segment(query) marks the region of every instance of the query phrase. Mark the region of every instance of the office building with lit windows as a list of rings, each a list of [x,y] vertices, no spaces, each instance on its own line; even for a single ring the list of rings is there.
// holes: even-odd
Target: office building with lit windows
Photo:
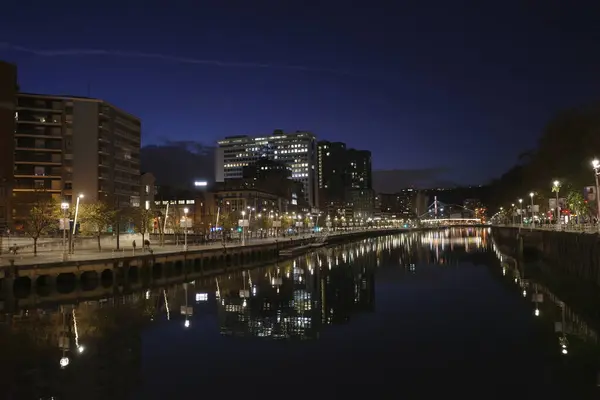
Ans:
[[[247,136],[231,136],[219,141],[215,159],[216,165],[216,182],[222,182],[233,179],[243,179],[244,169],[263,159],[278,161],[286,165],[291,172],[291,179],[301,182],[304,186],[305,199],[313,209],[318,206],[318,193],[317,148],[315,136],[311,132],[299,131],[292,133],[286,133],[277,129],[273,134],[255,137]]]

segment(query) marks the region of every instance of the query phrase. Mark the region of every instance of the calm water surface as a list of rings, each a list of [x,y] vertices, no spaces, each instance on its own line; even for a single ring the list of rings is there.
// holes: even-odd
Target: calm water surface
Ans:
[[[439,398],[457,396],[472,398],[499,398],[533,396],[563,399],[597,398],[596,383],[599,356],[596,331],[573,308],[497,250],[487,229],[451,229],[433,232],[409,233],[325,248],[297,259],[246,271],[115,296],[66,304],[47,299],[39,308],[21,308],[14,314],[4,316],[0,338],[2,362],[1,387],[6,399],[138,399],[253,398],[318,398],[335,396],[393,398]],[[70,361],[64,369],[58,364],[62,358]]]

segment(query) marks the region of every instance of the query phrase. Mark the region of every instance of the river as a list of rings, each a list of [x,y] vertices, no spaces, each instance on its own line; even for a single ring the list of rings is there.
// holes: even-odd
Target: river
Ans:
[[[3,315],[0,332],[1,384],[5,399],[168,399],[223,398],[329,398],[335,396],[419,399],[458,396],[473,398],[498,398],[530,396],[563,399],[595,398],[600,355],[595,323],[580,316],[575,305],[568,304],[506,255],[500,253],[486,228],[450,228],[446,230],[404,233],[327,248],[273,265],[132,293],[118,293],[113,297],[68,304],[49,304],[37,309],[21,309],[13,315]]]

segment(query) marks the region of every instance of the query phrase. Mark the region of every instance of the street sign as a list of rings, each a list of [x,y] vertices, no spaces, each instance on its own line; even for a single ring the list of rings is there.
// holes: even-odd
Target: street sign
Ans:
[[[70,222],[69,218],[63,218],[59,219],[59,230],[70,230]]]
[[[239,220],[238,221],[238,226],[243,227],[249,227],[249,220],[245,219],[241,219]]]
[[[595,201],[596,197],[596,191],[594,187],[592,186],[586,186],[588,187],[584,187],[584,198],[589,201]]]
[[[273,221],[272,224],[273,227],[281,227],[281,221]]]

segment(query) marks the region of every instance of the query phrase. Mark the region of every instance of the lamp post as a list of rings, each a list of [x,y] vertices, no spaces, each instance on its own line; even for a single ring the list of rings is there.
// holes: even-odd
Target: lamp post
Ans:
[[[531,191],[529,195],[531,199],[531,231],[534,227],[534,201],[533,203],[534,193],[532,192]]]
[[[595,195],[597,210],[597,223],[600,223],[600,202],[599,195],[598,191],[600,186],[598,177],[600,168],[600,162],[597,158],[592,161],[593,170],[594,168],[595,179],[596,191]]]
[[[515,221],[514,220],[514,216],[515,204],[513,203],[511,203],[511,225],[514,225]]]
[[[245,246],[245,216],[246,212],[245,211],[241,211],[242,219],[242,246]]]
[[[518,199],[519,205],[520,223],[520,228],[522,227],[523,223],[523,213],[522,204],[523,200],[522,199]]]
[[[78,216],[78,212],[80,201],[84,196],[83,194],[79,194],[77,197],[76,204],[76,206],[74,218],[74,224],[72,232],[72,237],[74,241],[76,231],[77,221]],[[71,250],[72,253],[74,253],[74,245]]]
[[[187,215],[189,211],[190,210],[186,207],[183,211],[184,211],[184,251],[186,251],[188,250],[187,241],[187,232],[188,228],[187,219]]]
[[[557,225],[557,229],[559,227],[560,219],[559,199],[560,183],[557,179],[553,183],[552,191],[556,193],[556,200],[555,215],[556,219],[555,224]]]
[[[68,228],[67,225],[67,212],[69,208],[69,203],[65,202],[61,202],[61,208],[63,211],[63,261],[67,261],[67,257],[66,238],[66,232]]]

